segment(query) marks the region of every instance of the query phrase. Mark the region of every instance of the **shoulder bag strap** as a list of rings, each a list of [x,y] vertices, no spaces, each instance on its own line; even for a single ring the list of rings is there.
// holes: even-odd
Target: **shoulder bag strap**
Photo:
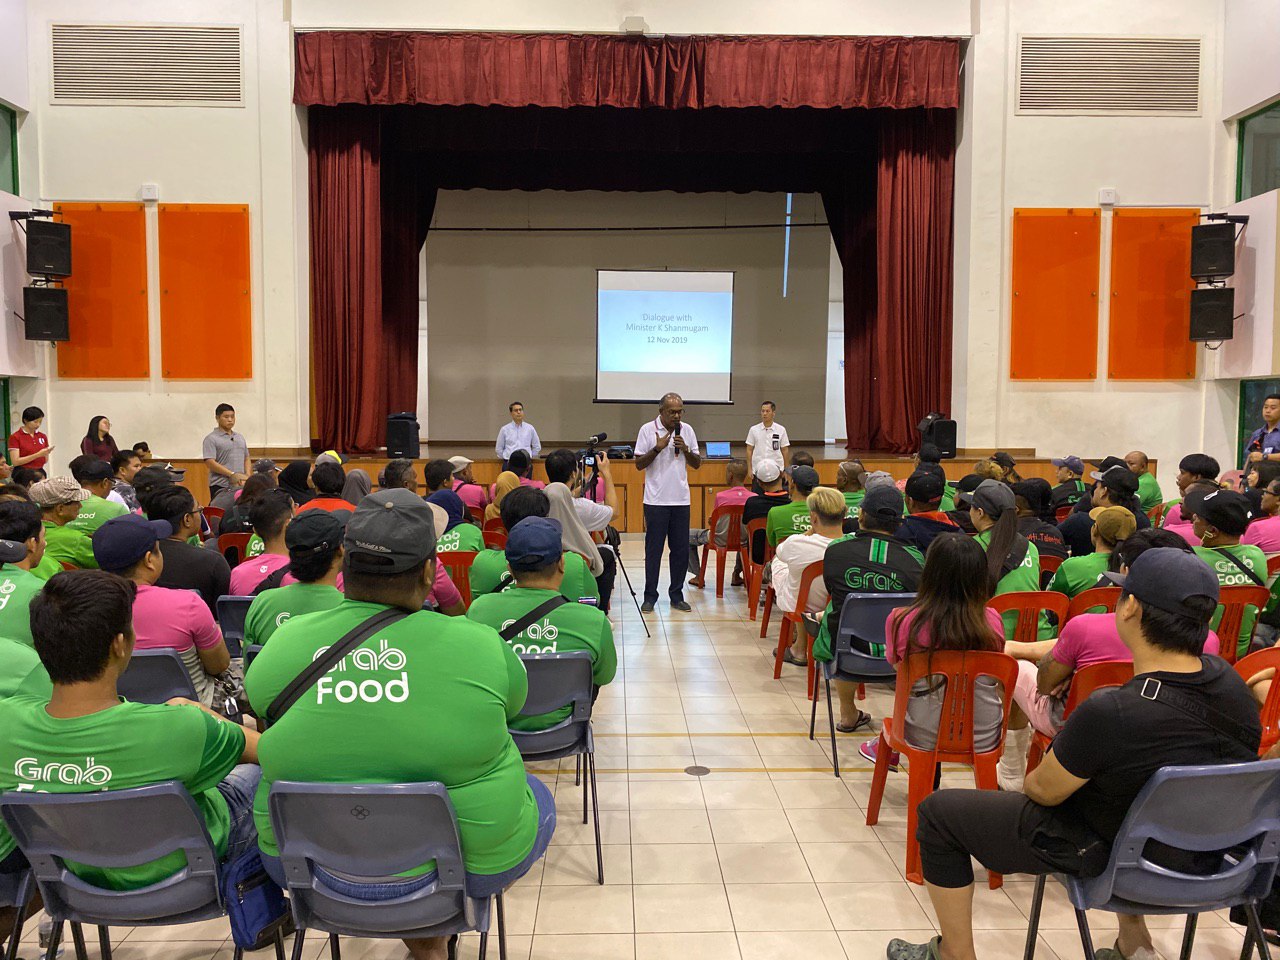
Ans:
[[[285,566],[277,570],[262,580],[256,588],[252,591],[252,595],[256,596],[270,589],[277,588],[281,586],[285,577],[290,571],[290,565],[286,564]]]
[[[520,618],[499,631],[499,635],[505,642],[509,643],[531,625],[560,606],[568,602],[564,596],[557,595],[534,608]]]
[[[1266,587],[1265,581],[1259,577],[1253,570],[1237,557],[1233,554],[1222,548],[1213,548],[1215,553],[1218,553],[1228,559],[1247,575],[1256,585]]]
[[[383,627],[409,616],[409,612],[398,608],[388,608],[366,619],[328,648],[323,655],[316,658],[299,675],[294,678],[272,702],[265,713],[269,724],[276,724],[284,714],[300,697],[311,689],[320,678],[337,664],[350,652]]]
[[[1252,753],[1257,752],[1257,742],[1248,728],[1202,699],[1192,697],[1172,684],[1167,684],[1155,677],[1147,676],[1138,692],[1143,698],[1160,702],[1172,707],[1204,724],[1226,739],[1236,742]]]
[[[509,571],[502,574],[492,590],[487,593],[494,594],[502,592],[514,583],[514,577]]]

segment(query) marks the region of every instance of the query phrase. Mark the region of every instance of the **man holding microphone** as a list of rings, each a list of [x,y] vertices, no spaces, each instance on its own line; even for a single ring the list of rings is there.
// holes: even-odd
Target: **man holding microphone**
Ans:
[[[658,584],[664,539],[670,554],[670,580],[669,595],[672,609],[688,612],[692,607],[684,600],[683,589],[689,559],[690,491],[687,474],[688,468],[699,468],[701,461],[696,435],[692,428],[683,423],[683,400],[677,393],[668,393],[661,398],[657,418],[641,427],[635,445],[635,467],[644,472],[645,574],[644,598],[641,613],[652,613],[658,598]]]
[[[1246,467],[1250,464],[1265,460],[1280,460],[1280,395],[1270,394],[1264,400],[1262,411],[1264,425],[1253,432],[1247,445],[1247,454]]]

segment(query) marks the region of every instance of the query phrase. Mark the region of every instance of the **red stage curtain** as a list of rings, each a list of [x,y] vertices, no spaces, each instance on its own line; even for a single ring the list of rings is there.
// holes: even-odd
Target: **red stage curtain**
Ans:
[[[902,108],[958,106],[960,41],[950,38],[868,37],[630,37],[598,35],[458,33],[365,31],[321,31],[297,34],[294,102],[306,105],[395,105],[404,104],[571,107],[588,106],[681,108],[730,107]]]

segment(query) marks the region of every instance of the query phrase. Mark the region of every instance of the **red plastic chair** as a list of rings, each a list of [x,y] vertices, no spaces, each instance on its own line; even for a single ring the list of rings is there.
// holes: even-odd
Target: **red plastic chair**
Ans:
[[[437,561],[445,566],[450,576],[461,595],[464,608],[469,608],[471,601],[469,574],[470,569],[477,555],[477,551],[446,551],[437,553]]]
[[[1121,686],[1133,678],[1133,665],[1131,661],[1107,661],[1086,666],[1073,674],[1064,710],[1064,721],[1077,705],[1097,690]],[[1036,730],[1031,742],[1026,768],[1028,773],[1038,765],[1051,745],[1052,738]]]
[[[63,560],[59,561],[62,567],[63,571],[74,571],[80,569],[79,567],[72,563],[68,561]]]
[[[762,583],[763,565],[754,563],[752,556],[752,547],[757,531],[763,538],[767,519],[763,517],[750,521],[747,525],[747,535],[742,546],[744,577],[746,581],[750,620],[756,620]],[[772,557],[766,545],[765,564]]]
[[[1065,619],[1060,623],[1060,627],[1075,617],[1088,612],[1095,607],[1104,607],[1106,612],[1115,612],[1121,592],[1120,587],[1095,587],[1082,592],[1071,599]]]
[[[1074,509],[1074,505],[1068,505],[1057,508],[1055,512],[1055,518],[1057,523],[1060,524],[1071,514]]]
[[[215,519],[220,520],[224,518],[225,512],[222,508],[218,508],[210,506],[202,507],[202,512],[206,519]]]
[[[468,505],[468,511],[471,517],[477,524],[484,524],[484,508],[476,505]]]
[[[727,556],[731,553],[741,553],[743,539],[741,522],[743,511],[742,503],[715,507],[708,520],[708,542],[703,547],[699,576],[699,581],[705,584],[706,573],[710,550],[716,553],[716,598],[724,598],[724,581]],[[721,546],[716,543],[716,532],[721,518],[727,518],[728,528],[725,545]]]
[[[494,518],[484,521],[482,527],[482,532],[494,531],[503,533],[507,532],[504,524],[500,517],[494,517]]]
[[[885,720],[880,736],[866,821],[868,827],[876,824],[887,777],[890,750],[899,752],[908,762],[908,804],[906,876],[911,883],[923,884],[920,854],[916,837],[918,805],[933,791],[935,775],[939,763],[961,763],[972,767],[978,789],[997,790],[997,766],[1003,747],[1018,671],[1017,661],[1007,654],[987,651],[944,651],[931,654],[924,652],[911,655],[899,664],[893,715]],[[946,678],[936,748],[929,750],[916,748],[906,740],[905,723],[910,693],[918,680],[940,675]],[[988,751],[979,753],[974,750],[974,686],[980,677],[992,677],[1003,686],[1003,717],[999,741]],[[989,872],[989,886],[993,889],[1002,886],[1002,876]]]
[[[1162,503],[1156,505],[1147,512],[1147,516],[1151,522],[1153,528],[1158,528],[1166,508],[1166,504]]]
[[[483,542],[487,548],[501,549],[505,548],[507,537],[506,532],[494,531],[491,530],[482,532]]]
[[[217,539],[217,549],[227,560],[230,566],[235,567],[244,560],[246,551],[252,535],[248,533],[221,534]]]
[[[1280,554],[1276,554],[1268,558],[1267,563],[1267,574],[1268,580],[1275,577],[1280,573]]]
[[[1244,470],[1232,470],[1224,473],[1219,477],[1219,484],[1228,489],[1235,491],[1239,491],[1240,485],[1244,475]]]
[[[1070,600],[1064,595],[1056,592],[1042,591],[1018,591],[995,596],[987,603],[988,607],[1002,614],[1009,611],[1018,611],[1018,617],[1013,640],[1021,642],[1035,642],[1038,638],[1038,624],[1040,611],[1047,611],[1056,615],[1058,624],[1064,623]]]
[[[1259,756],[1263,755],[1280,740],[1280,647],[1273,647],[1251,653],[1234,664],[1238,674],[1246,683],[1259,673],[1268,669],[1276,670],[1278,675],[1272,679],[1270,688],[1261,708],[1260,717],[1262,728],[1262,737],[1259,750]]]
[[[1229,663],[1234,664],[1237,658],[1239,638],[1247,608],[1253,606],[1260,614],[1272,598],[1270,592],[1266,587],[1251,584],[1220,587],[1219,608],[1223,611],[1216,630],[1219,638],[1220,656]],[[1254,630],[1258,622],[1255,617]]]
[[[821,579],[823,571],[823,564],[821,560],[805,565],[797,594],[796,611],[784,611],[779,644],[775,654],[774,679],[780,679],[783,662],[783,654],[793,641],[795,627],[804,630],[802,614],[806,611],[808,604],[808,596],[814,582]],[[813,639],[810,635],[808,639],[807,693],[809,699],[813,699],[816,675],[812,654]]]
[[[1051,576],[1057,572],[1066,558],[1061,556],[1049,555],[1042,552],[1039,555],[1039,564],[1043,579],[1045,575]]]

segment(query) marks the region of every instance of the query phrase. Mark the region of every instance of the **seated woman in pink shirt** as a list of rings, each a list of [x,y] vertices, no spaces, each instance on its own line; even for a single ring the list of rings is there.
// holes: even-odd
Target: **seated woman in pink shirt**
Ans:
[[[218,709],[222,704],[214,700],[219,692],[218,677],[227,672],[231,664],[229,651],[208,607],[196,591],[155,586],[163,569],[163,556],[157,544],[172,533],[171,525],[165,520],[150,521],[136,514],[125,514],[102,525],[92,536],[94,555],[101,569],[120,575],[137,585],[132,614],[137,650],[171,649],[177,652],[190,676],[200,703]]]
[[[1241,539],[1241,543],[1257,545],[1269,557],[1280,553],[1280,479],[1276,479],[1267,484],[1263,491],[1261,501],[1262,515],[1252,521]]]

